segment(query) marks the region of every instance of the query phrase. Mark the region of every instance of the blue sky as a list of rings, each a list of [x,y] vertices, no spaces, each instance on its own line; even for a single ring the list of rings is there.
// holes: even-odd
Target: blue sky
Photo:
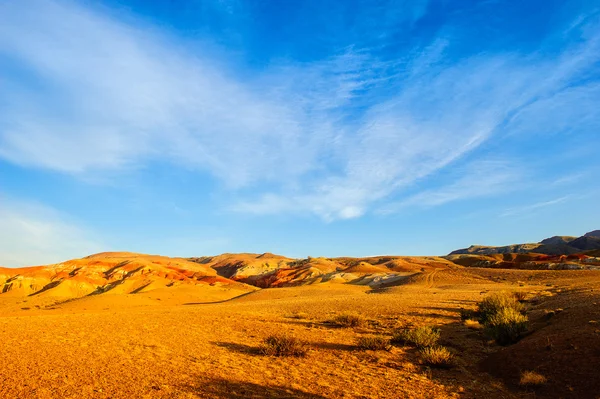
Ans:
[[[29,0],[0,2],[0,266],[45,264],[107,250],[122,250],[178,256],[196,256],[230,252],[273,252],[295,257],[380,254],[439,255],[474,243],[492,245],[536,241],[554,234],[578,235],[600,227],[600,9],[596,1],[250,1],[220,0],[174,1],[122,0],[104,1]]]

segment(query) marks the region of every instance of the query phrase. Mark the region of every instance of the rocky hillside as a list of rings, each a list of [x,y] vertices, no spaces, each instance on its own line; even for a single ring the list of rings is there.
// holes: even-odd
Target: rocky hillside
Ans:
[[[478,255],[506,254],[515,253],[535,253],[549,255],[571,255],[581,253],[585,251],[597,250],[600,249],[600,230],[595,230],[580,237],[564,236],[556,236],[545,239],[537,243],[516,244],[512,245],[495,247],[496,246],[489,246],[473,245],[467,248],[454,251],[448,255],[461,255],[465,254]]]

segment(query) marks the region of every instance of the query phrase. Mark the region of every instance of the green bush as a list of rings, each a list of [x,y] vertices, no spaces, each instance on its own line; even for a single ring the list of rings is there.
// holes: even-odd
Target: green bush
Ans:
[[[350,313],[344,313],[336,316],[333,320],[334,323],[341,327],[359,327],[365,324],[365,319],[361,315]]]
[[[261,353],[268,356],[285,356],[302,357],[307,354],[307,345],[302,341],[296,338],[285,335],[271,335],[264,340],[260,348]]]
[[[395,344],[399,344],[419,347],[417,348],[422,348],[434,346],[438,341],[440,337],[440,329],[424,326],[413,329],[401,329],[396,331],[393,336],[391,342]]]
[[[446,348],[442,346],[434,346],[421,349],[420,353],[424,363],[430,367],[441,368],[449,368],[453,366],[454,355]]]
[[[527,330],[527,317],[522,314],[513,308],[505,307],[489,317],[485,324],[485,330],[488,335],[495,339],[498,344],[502,345],[506,345],[517,342]]]
[[[484,324],[494,315],[503,309],[512,309],[518,313],[524,311],[524,305],[519,302],[515,296],[516,295],[506,292],[500,292],[489,295],[478,304],[477,315],[481,323]]]
[[[389,339],[385,337],[381,336],[363,336],[358,338],[357,343],[358,348],[362,350],[385,350],[389,349],[390,345]]]

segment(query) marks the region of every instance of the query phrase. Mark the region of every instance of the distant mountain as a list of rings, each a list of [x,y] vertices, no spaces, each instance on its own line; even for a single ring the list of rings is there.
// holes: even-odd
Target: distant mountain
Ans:
[[[455,250],[448,255],[460,255],[464,254],[479,255],[505,254],[512,253],[536,253],[548,255],[571,255],[587,251],[600,249],[600,230],[595,230],[580,237],[566,236],[554,236],[543,240],[538,243],[533,243],[517,244],[505,246],[489,246],[473,245],[467,248]]]
[[[552,245],[567,244],[572,241],[578,238],[579,237],[573,236],[552,236],[554,237],[547,238],[541,241],[540,240],[540,244],[548,245]]]

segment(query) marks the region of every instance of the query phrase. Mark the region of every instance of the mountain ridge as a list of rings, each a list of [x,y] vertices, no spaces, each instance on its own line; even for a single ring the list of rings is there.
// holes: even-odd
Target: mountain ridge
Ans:
[[[544,239],[537,243],[530,243],[516,244],[501,246],[472,245],[469,247],[452,251],[448,256],[469,254],[478,255],[505,254],[510,253],[536,253],[548,255],[571,255],[587,251],[600,249],[600,230],[594,230],[579,237],[569,236],[555,236]]]

